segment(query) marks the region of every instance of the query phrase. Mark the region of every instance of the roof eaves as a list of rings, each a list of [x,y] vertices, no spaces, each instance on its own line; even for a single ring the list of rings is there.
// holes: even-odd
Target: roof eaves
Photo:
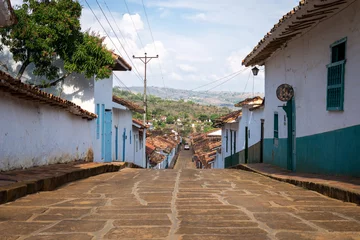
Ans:
[[[0,87],[1,91],[10,93],[14,96],[19,98],[33,101],[48,105],[55,108],[59,108],[64,109],[73,114],[80,117],[91,120],[92,119],[97,118],[97,115],[93,113],[83,109],[79,106],[72,102],[53,95],[45,92],[34,86],[27,84],[23,83],[19,80],[14,79],[13,77],[8,74],[4,72],[0,71]]]
[[[245,58],[241,63],[246,66],[263,65],[264,63],[271,55],[285,44],[290,41],[296,36],[306,31],[310,28],[317,25],[321,21],[332,16],[350,4],[348,0],[301,0],[298,5],[280,19],[274,26],[259,42],[254,48]]]

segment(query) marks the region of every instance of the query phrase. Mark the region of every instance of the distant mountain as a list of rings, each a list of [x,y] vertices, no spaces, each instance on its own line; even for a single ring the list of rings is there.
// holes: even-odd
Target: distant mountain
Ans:
[[[147,87],[147,93],[161,98],[163,99],[178,100],[182,99],[186,101],[192,101],[204,105],[210,105],[222,107],[234,108],[234,104],[240,101],[253,96],[252,93],[245,93],[225,91],[216,91],[212,92],[200,91],[194,91],[178,89],[158,87]],[[143,87],[127,87],[134,93],[143,93]],[[265,93],[255,93],[254,95],[263,97]],[[119,89],[126,90],[125,88],[121,88]]]

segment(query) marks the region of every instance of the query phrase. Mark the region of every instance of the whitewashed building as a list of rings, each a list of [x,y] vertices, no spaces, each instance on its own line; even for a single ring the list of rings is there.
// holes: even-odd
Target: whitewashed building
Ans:
[[[47,93],[16,80],[9,75],[0,71],[0,108],[2,112],[0,119],[1,126],[0,131],[0,171],[5,171],[20,168],[26,168],[43,165],[68,162],[81,159],[91,161],[94,159],[93,130],[97,116],[93,113],[82,108],[74,103]]]
[[[242,115],[242,110],[238,110],[225,115],[216,120],[213,126],[221,128],[221,150],[217,153],[214,165],[215,169],[216,168],[222,169],[226,167],[232,166],[231,161],[233,157],[234,162],[239,163],[239,157],[237,153],[236,155],[238,149],[240,149],[240,145],[238,141],[237,141],[240,122]],[[225,165],[225,159],[229,159],[227,165]]]
[[[238,132],[237,130],[238,137],[239,151],[239,163],[259,163],[263,161],[262,156],[263,143],[264,129],[263,122],[264,124],[264,99],[258,96],[246,99],[234,105],[242,108],[242,114],[240,122]]]
[[[217,168],[226,168],[245,163],[257,163],[262,162],[262,156],[261,152],[263,142],[261,136],[263,136],[262,132],[263,126],[263,99],[260,97],[256,97],[250,98],[235,104],[236,107],[241,107],[241,110],[235,111],[223,116],[215,121],[215,127],[221,127],[222,131],[222,141],[221,152],[217,154],[214,165]]]
[[[8,114],[1,115],[0,122],[7,127],[0,130],[0,170],[6,170],[72,161],[82,159],[99,162],[124,161],[132,162],[141,166],[145,166],[145,149],[144,145],[146,129],[133,122],[131,111],[143,112],[142,108],[128,101],[120,99],[114,100],[112,95],[113,81],[113,72],[110,78],[101,80],[87,79],[81,74],[72,74],[57,86],[52,88],[47,88],[42,91],[29,85],[16,80],[1,71],[0,80],[0,86],[1,109]],[[128,71],[132,68],[120,57],[116,56],[113,71]]]
[[[246,66],[265,65],[265,94],[266,98],[264,114],[265,121],[264,162],[274,164],[287,169],[299,172],[304,172],[360,176],[360,115],[358,98],[360,87],[358,74],[360,58],[360,0],[309,0],[301,1],[299,5],[281,19],[242,62]],[[286,90],[277,92],[278,87],[283,84],[288,84],[287,88],[278,88]]]

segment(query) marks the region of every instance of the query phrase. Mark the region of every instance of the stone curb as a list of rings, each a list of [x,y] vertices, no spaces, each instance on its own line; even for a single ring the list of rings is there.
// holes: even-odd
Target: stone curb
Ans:
[[[242,164],[235,166],[231,168],[238,169],[239,169],[256,173],[270,178],[273,179],[284,182],[310,190],[315,191],[326,196],[346,202],[354,203],[358,205],[360,205],[360,194],[355,192],[337,187],[333,187],[325,184],[311,182],[309,181],[304,181],[288,178],[284,178],[273,176],[273,175],[261,172]]]
[[[10,202],[27,195],[42,191],[51,191],[67,183],[109,172],[116,172],[126,167],[131,168],[141,168],[133,163],[126,163],[122,165],[108,164],[104,164],[87,168],[81,169],[82,168],[71,170],[65,171],[63,172],[45,179],[33,180],[21,182],[17,182],[0,188],[0,204]]]

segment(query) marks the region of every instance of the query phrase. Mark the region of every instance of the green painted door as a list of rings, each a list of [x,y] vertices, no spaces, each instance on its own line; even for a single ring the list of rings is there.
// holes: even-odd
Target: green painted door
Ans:
[[[293,171],[295,171],[294,157],[295,155],[295,103],[294,99],[287,101],[286,106],[283,106],[284,111],[286,112],[287,118],[288,133],[287,138],[287,169]]]

